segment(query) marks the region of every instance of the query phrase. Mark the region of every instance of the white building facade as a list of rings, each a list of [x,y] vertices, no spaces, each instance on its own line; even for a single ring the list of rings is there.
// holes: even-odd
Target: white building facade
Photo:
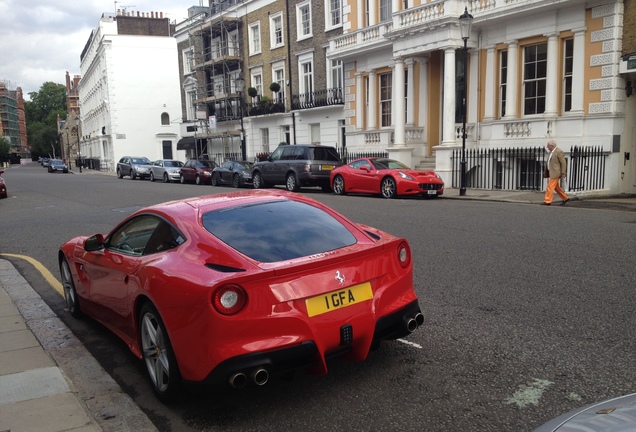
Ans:
[[[347,0],[343,8],[344,35],[330,39],[328,58],[343,61],[345,73],[345,114],[347,147],[354,151],[388,151],[390,156],[412,166],[432,165],[450,186],[456,172],[457,151],[464,144],[468,151],[507,148],[542,148],[550,138],[571,157],[570,150],[576,146],[599,148],[604,162],[600,193],[636,193],[636,162],[624,155],[635,154],[636,146],[630,120],[625,117],[634,111],[626,106],[626,81],[619,71],[622,46],[624,1],[538,0],[494,2],[490,1],[439,0],[409,3],[396,0]],[[472,32],[467,42],[467,77],[463,72],[464,41],[461,36],[458,17],[466,11],[473,16]],[[466,139],[462,141],[463,87],[466,83]],[[467,168],[468,176],[475,174],[480,167],[469,162]],[[498,169],[505,171],[514,168],[503,164]]]
[[[124,156],[144,156],[152,160],[167,158],[185,160],[185,152],[177,150],[181,112],[177,47],[169,20],[158,13],[140,14],[135,15],[103,15],[88,41],[81,56],[81,68],[82,80],[79,87],[82,126],[80,147],[81,159],[99,160],[101,170],[114,170],[119,159]]]

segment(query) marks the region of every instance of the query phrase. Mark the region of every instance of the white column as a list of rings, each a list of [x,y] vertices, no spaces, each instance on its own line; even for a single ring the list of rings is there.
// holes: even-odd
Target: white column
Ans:
[[[401,58],[396,58],[395,61],[393,76],[393,92],[392,109],[394,125],[394,146],[406,146],[405,137],[405,81],[404,60]]]
[[[507,76],[506,87],[507,87],[506,94],[506,113],[503,119],[511,119],[517,117],[517,99],[518,85],[517,70],[518,42],[516,40],[511,42],[508,46]]]
[[[544,115],[549,116],[557,116],[558,85],[558,78],[559,74],[558,70],[559,64],[558,51],[558,39],[556,34],[547,35],[548,39],[547,50],[546,92],[545,107]]]
[[[377,85],[377,79],[376,72],[373,70],[369,72],[368,79],[368,83],[369,89],[368,93],[369,97],[368,104],[367,122],[366,129],[369,130],[375,130],[377,127],[377,106],[378,102]]]
[[[583,96],[585,91],[584,86],[585,56],[585,38],[586,28],[574,30],[573,51],[572,91],[572,104],[570,113],[583,114],[584,110]]]
[[[356,123],[355,130],[362,130],[364,127],[364,107],[363,100],[364,94],[363,87],[364,83],[362,74],[360,72],[356,72],[356,101],[355,105],[356,119]]]
[[[366,25],[364,17],[365,5],[366,4],[365,0],[357,0],[357,28],[360,29],[364,28]]]
[[[484,92],[484,115],[483,122],[494,120],[495,94],[496,94],[495,87],[496,74],[494,69],[495,65],[495,51],[494,47],[488,47],[486,55],[485,87]]]
[[[372,26],[378,23],[379,22],[378,13],[378,5],[376,1],[371,0],[367,3],[369,6],[369,10],[368,14],[369,18],[369,22],[366,26]]]
[[[455,55],[455,48],[446,48],[444,54],[443,107],[443,122],[442,145],[452,145],[456,144],[455,131],[455,112],[456,78]]]
[[[414,104],[415,96],[414,91],[415,87],[414,82],[414,59],[406,59],[405,63],[407,66],[407,83],[408,87],[407,94],[407,104],[406,111],[407,115],[406,120],[406,125],[412,126],[415,124],[414,113]],[[422,99],[425,101],[427,99]]]

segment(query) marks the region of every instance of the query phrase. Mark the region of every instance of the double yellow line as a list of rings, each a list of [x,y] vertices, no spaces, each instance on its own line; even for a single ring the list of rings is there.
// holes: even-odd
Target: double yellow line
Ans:
[[[63,286],[53,274],[43,265],[38,261],[31,257],[23,255],[3,253],[0,253],[0,256],[10,257],[22,259],[28,262],[34,266],[36,270],[38,270],[55,291],[57,291],[63,297]]]

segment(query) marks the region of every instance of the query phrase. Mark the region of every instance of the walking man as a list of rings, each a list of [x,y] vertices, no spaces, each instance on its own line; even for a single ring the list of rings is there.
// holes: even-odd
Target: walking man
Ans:
[[[555,189],[561,200],[561,205],[565,205],[569,201],[569,197],[564,192],[559,183],[561,179],[566,177],[566,172],[567,166],[563,151],[556,146],[555,140],[549,140],[547,144],[547,148],[550,153],[549,155],[547,164],[549,172],[549,176],[544,199],[544,205],[551,205]]]

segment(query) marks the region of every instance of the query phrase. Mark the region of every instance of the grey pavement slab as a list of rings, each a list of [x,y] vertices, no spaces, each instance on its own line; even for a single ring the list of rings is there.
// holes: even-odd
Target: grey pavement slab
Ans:
[[[33,431],[121,432],[125,431],[144,432],[158,430],[144,413],[104,370],[75,336],[30,286],[9,261],[0,258],[0,432]]]

